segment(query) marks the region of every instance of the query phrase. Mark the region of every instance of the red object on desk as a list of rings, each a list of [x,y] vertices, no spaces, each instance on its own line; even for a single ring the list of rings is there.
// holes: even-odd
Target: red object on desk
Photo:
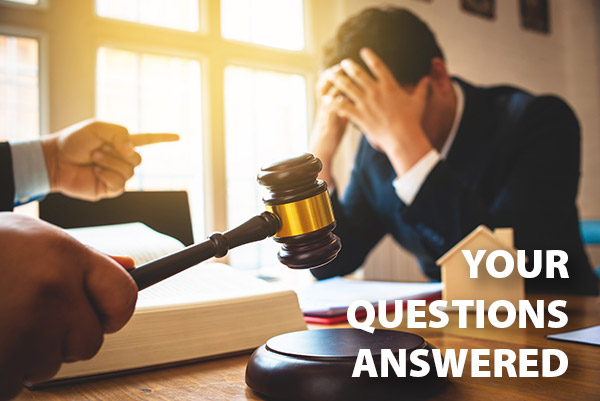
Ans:
[[[328,325],[332,324],[345,323],[347,322],[347,311],[346,313],[334,316],[322,317],[324,316],[317,316],[305,315],[304,319],[307,323]],[[435,293],[422,299],[429,303],[436,300],[441,299],[441,293]],[[355,316],[358,318],[366,317],[368,311],[364,310],[356,312]],[[386,306],[386,311],[389,312],[393,311],[395,308],[395,302],[391,302]],[[406,303],[404,303],[404,309],[406,309]],[[376,308],[376,313],[378,312],[378,308]]]

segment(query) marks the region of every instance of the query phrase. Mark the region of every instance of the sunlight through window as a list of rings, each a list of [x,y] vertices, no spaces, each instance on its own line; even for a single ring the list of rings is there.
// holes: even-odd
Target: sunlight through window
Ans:
[[[31,5],[37,5],[39,2],[39,0],[4,0],[4,1],[16,3]]]
[[[234,66],[228,66],[225,71],[226,160],[227,174],[227,203],[228,227],[239,225],[250,217],[264,210],[261,199],[263,193],[256,181],[256,175],[261,165],[269,162],[303,153],[307,151],[307,106],[305,78],[301,75],[280,73]],[[262,241],[232,250],[230,254],[230,262],[234,267],[247,268],[269,267],[279,265],[276,256],[278,246],[272,241]]]
[[[198,0],[96,0],[96,11],[99,16],[124,20],[134,22],[165,27],[189,31],[197,31],[199,28],[199,23]]]
[[[221,0],[221,16],[222,34],[224,38],[253,43],[282,49],[295,50],[300,50],[304,48],[304,31],[303,0]]]
[[[37,39],[0,35],[0,139],[12,141],[31,139],[40,136],[40,122],[39,81],[39,45]]]
[[[101,47],[97,54],[97,89],[96,114],[99,119],[124,125],[132,132],[171,132],[179,134],[182,138],[179,142],[141,147],[139,151],[144,161],[136,170],[136,174],[128,183],[128,190],[188,190],[196,236],[202,237],[203,220],[202,139],[201,102],[201,74],[199,61],[193,59],[147,54]]]

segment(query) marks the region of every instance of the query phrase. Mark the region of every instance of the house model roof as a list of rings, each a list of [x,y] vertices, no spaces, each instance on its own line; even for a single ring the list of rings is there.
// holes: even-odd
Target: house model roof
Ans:
[[[468,248],[470,243],[477,238],[485,237],[491,241],[499,249],[505,250],[511,253],[516,258],[516,250],[504,242],[493,232],[485,225],[480,225],[464,238],[455,245],[437,260],[436,263],[439,267],[457,252],[463,249]]]

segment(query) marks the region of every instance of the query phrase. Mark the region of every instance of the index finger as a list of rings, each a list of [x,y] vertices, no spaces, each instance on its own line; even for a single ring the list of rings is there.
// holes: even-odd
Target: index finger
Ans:
[[[179,135],[170,133],[141,133],[129,135],[131,142],[134,147],[138,146],[142,146],[156,143],[177,141],[180,139]]]
[[[360,51],[360,55],[369,69],[374,75],[378,80],[391,80],[395,81],[394,77],[390,70],[374,51],[368,48],[362,48]]]

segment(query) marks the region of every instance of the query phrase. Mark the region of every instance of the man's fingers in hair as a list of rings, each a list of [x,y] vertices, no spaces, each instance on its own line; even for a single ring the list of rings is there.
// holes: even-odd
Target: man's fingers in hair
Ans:
[[[327,93],[333,85],[332,80],[333,74],[331,74],[331,67],[321,73],[319,77],[316,85],[317,95],[322,96],[326,95]]]
[[[335,86],[331,86],[330,90],[327,93],[324,97],[328,98],[332,101],[336,99],[339,96],[343,96],[342,91],[341,93],[340,89]]]
[[[346,74],[364,90],[367,91],[375,83],[371,76],[361,67],[357,63],[351,59],[345,59],[341,62],[341,66]]]
[[[368,48],[362,48],[360,51],[360,55],[370,70],[374,75],[378,81],[382,81],[395,82],[395,78],[389,69],[381,59],[375,52]]]
[[[345,97],[339,95],[335,100],[332,105],[333,108],[340,117],[347,118],[351,120],[355,123],[359,125],[360,117],[360,113],[357,107],[349,100]]]
[[[337,64],[327,69],[320,75],[319,80],[317,86],[318,96],[326,96],[331,89],[334,88],[334,83],[333,83],[335,75],[338,71],[341,71],[341,65]]]
[[[343,71],[338,71],[334,77],[334,85],[347,97],[355,103],[360,102],[363,97],[363,93],[360,87],[355,84]]]

